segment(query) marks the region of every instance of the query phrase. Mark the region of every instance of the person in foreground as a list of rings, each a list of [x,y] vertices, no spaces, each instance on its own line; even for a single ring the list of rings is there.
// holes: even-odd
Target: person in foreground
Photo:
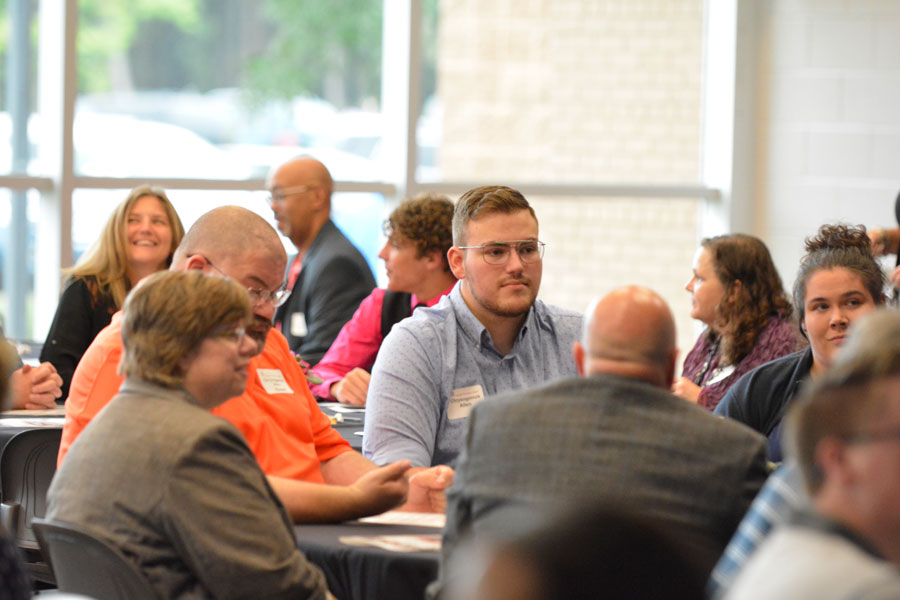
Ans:
[[[816,235],[806,240],[806,254],[802,259],[794,285],[793,294],[801,330],[809,341],[810,347],[761,366],[742,377],[728,392],[714,412],[739,421],[769,437],[769,458],[775,463],[783,459],[781,443],[783,418],[804,381],[809,378],[815,379],[825,373],[838,355],[856,319],[884,304],[885,276],[872,254],[870,241],[863,226],[823,225]]]
[[[196,272],[184,273],[166,271],[146,278],[127,298],[122,321],[123,352],[120,370],[126,378],[119,392],[77,440],[49,487],[47,518],[86,528],[115,546],[140,569],[159,597],[270,598],[274,597],[327,598],[325,578],[296,548],[293,526],[239,431],[233,425],[207,412],[245,389],[250,358],[256,353],[257,344],[244,330],[253,317],[247,292],[236,282]]]
[[[194,223],[174,255],[171,271],[199,270],[209,274],[228,277],[244,286],[251,296],[253,318],[246,331],[257,344],[257,355],[250,360],[249,375],[243,393],[213,409],[213,413],[228,420],[243,433],[251,450],[295,522],[334,522],[380,513],[401,504],[407,495],[408,463],[399,462],[379,468],[356,452],[331,426],[310,392],[305,377],[289,349],[285,338],[271,326],[274,313],[285,293],[283,275],[287,257],[276,232],[263,218],[241,207],[224,206],[204,214]],[[118,391],[123,378],[116,371],[122,350],[120,314],[116,313],[110,325],[99,334],[77,367],[68,399],[58,462],[63,465],[67,450],[83,430]],[[452,470],[444,467],[416,475],[409,487],[406,510],[444,512],[444,489],[452,482]]]
[[[343,325],[349,321],[362,300],[372,291],[376,284],[370,268],[364,257],[331,220],[331,200],[334,183],[325,165],[311,157],[305,156],[290,160],[276,168],[268,178],[269,202],[281,233],[292,241],[298,252],[292,261],[288,279],[289,298],[279,309],[276,318],[292,349],[313,367],[318,363],[332,344]]]
[[[672,392],[712,411],[727,391],[740,377],[754,368],[772,360],[799,350],[805,343],[792,319],[793,308],[784,291],[781,280],[767,248],[757,237],[741,234],[732,234],[703,239],[694,260],[692,275],[685,288],[692,296],[691,316],[707,326],[685,359],[682,376],[675,381]]]
[[[824,374],[806,387],[787,418],[787,443],[789,454],[798,462],[811,502],[811,509],[796,513],[786,524],[776,529],[760,546],[724,597],[730,600],[814,598],[828,600],[900,599],[900,467],[900,313],[881,310],[862,319],[835,364]]]
[[[704,574],[695,558],[667,528],[624,509],[600,504],[568,511],[535,530],[474,553],[468,558],[473,574],[450,581],[443,597],[447,600],[595,600],[599,598],[614,598],[618,600],[644,600],[655,598],[670,600],[698,600],[703,597]]]
[[[453,245],[448,252],[450,268],[460,281],[436,307],[418,309],[411,317],[396,325],[384,341],[373,368],[368,397],[363,450],[377,465],[408,458],[415,467],[453,464],[462,445],[471,408],[487,396],[576,375],[576,367],[569,353],[581,329],[582,316],[576,312],[548,305],[536,299],[541,281],[543,248],[534,211],[519,191],[503,186],[484,186],[467,191],[456,203],[453,222]]]
[[[377,288],[362,302],[350,321],[342,328],[335,341],[313,371],[323,382],[310,388],[319,399],[334,400],[353,405],[365,405],[371,369],[384,337],[394,324],[411,315],[415,307],[433,306],[452,289],[457,280],[450,270],[446,255],[452,243],[451,225],[453,214],[453,203],[443,195],[423,194],[406,201],[393,211],[384,224],[387,241],[379,256],[384,260],[388,279],[387,289]]]
[[[495,540],[520,533],[558,503],[621,505],[678,532],[679,539],[702,559],[707,574],[765,480],[767,468],[764,438],[743,425],[714,417],[709,412],[669,393],[676,365],[675,326],[669,307],[654,291],[638,287],[624,287],[605,295],[588,313],[583,342],[574,345],[574,358],[582,377],[494,397],[474,408],[465,445],[458,463],[455,482],[448,493],[447,520],[443,538],[441,580],[453,580],[455,557],[465,554],[466,541]]]
[[[173,253],[184,235],[183,225],[163,189],[143,185],[133,189],[125,200],[118,205],[110,216],[101,235],[73,268],[64,271],[69,277],[39,358],[53,364],[63,380],[62,392],[63,398],[67,396],[74,371],[80,359],[98,333],[109,324],[112,316],[122,305],[127,292],[145,276],[167,268],[171,262]]]

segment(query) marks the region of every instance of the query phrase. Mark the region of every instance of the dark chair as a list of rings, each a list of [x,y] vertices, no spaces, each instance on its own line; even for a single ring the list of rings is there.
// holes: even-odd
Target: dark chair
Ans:
[[[45,516],[46,510],[46,494],[55,471],[61,435],[61,428],[33,428],[18,433],[7,442],[0,455],[0,493],[3,505],[0,512],[9,534],[14,538],[25,559],[27,572],[37,581],[51,584],[55,583],[52,573],[41,555],[39,545],[31,526],[33,518]]]
[[[45,554],[56,576],[59,591],[85,595],[98,600],[153,600],[156,596],[152,588],[137,567],[116,548],[85,530],[72,524],[35,518],[32,524]]]

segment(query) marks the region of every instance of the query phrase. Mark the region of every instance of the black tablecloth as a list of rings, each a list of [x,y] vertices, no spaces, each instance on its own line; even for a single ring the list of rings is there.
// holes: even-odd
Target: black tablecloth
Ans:
[[[436,528],[387,525],[353,522],[339,525],[302,525],[295,528],[298,546],[305,555],[325,573],[331,592],[341,600],[421,600],[428,584],[437,578],[440,552],[393,552],[370,546],[353,546],[340,543],[339,538],[347,536],[406,535],[440,534],[441,530]]]
[[[365,412],[343,413],[339,413],[328,407],[320,405],[324,413],[329,416],[342,415],[343,422],[332,426],[343,438],[347,440],[354,449],[361,451],[362,445],[362,433],[364,425]]]

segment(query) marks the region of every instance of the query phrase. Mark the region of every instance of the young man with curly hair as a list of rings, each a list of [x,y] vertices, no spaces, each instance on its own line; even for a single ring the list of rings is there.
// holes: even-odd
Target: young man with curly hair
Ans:
[[[365,405],[371,369],[383,340],[394,324],[411,315],[417,306],[433,306],[452,289],[457,280],[450,269],[446,253],[452,245],[453,204],[447,197],[435,194],[421,194],[402,203],[383,224],[388,240],[378,256],[384,260],[388,278],[387,288],[377,288],[363,300],[350,321],[344,325],[330,349],[314,369],[314,373],[322,379],[322,383],[312,386],[311,390],[318,398],[356,405]]]

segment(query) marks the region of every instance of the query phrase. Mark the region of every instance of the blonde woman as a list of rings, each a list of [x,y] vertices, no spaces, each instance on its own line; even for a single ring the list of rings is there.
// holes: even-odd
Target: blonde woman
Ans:
[[[184,235],[183,226],[173,206],[162,189],[146,186],[139,186],[131,191],[127,198],[116,207],[106,224],[100,237],[73,268],[64,271],[69,277],[39,359],[52,363],[63,380],[62,399],[66,398],[74,370],[81,357],[99,331],[109,324],[112,314],[119,310],[128,291],[144,277],[169,266],[174,251]]]

